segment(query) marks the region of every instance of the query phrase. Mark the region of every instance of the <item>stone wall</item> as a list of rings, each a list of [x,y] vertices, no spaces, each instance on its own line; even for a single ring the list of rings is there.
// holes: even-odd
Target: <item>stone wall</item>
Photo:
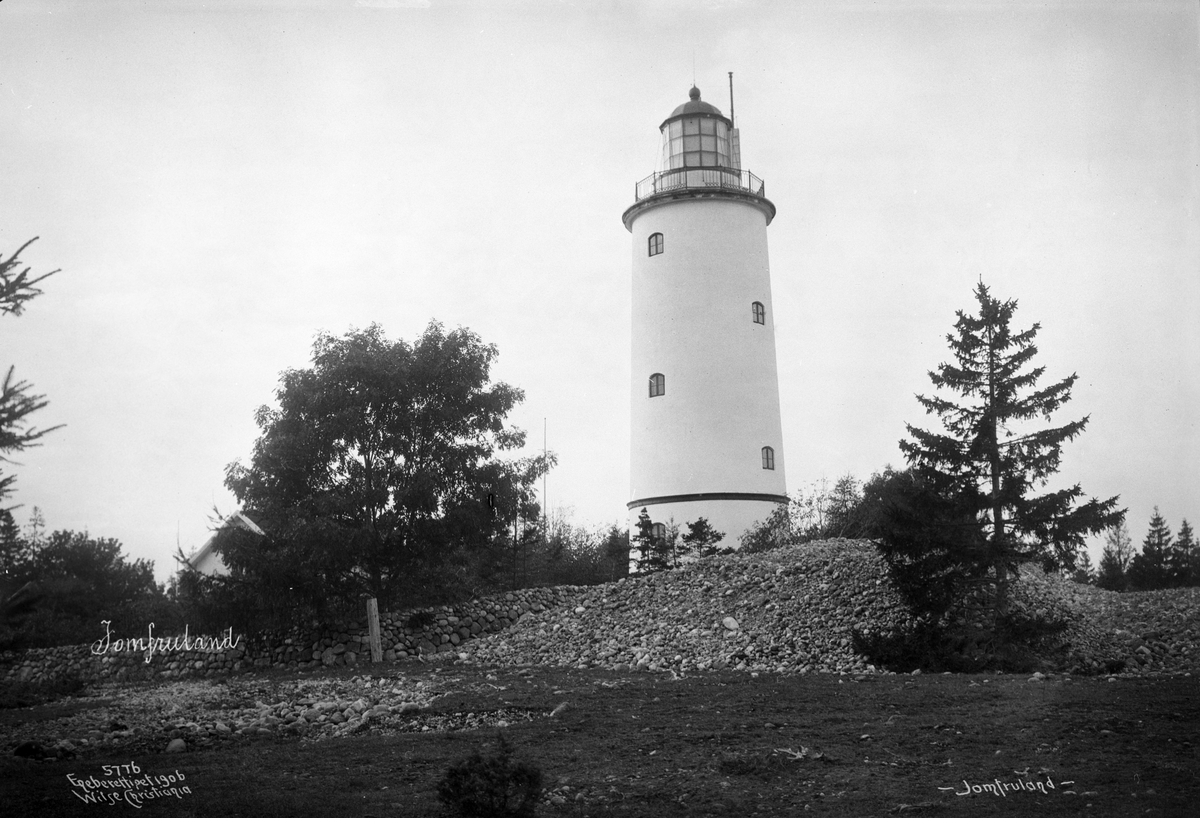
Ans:
[[[169,650],[152,654],[148,663],[144,650],[111,650],[117,638],[136,634],[113,634],[113,643],[103,655],[94,653],[90,644],[0,654],[0,683],[53,681],[62,678],[79,678],[86,681],[127,680],[211,676],[262,668],[309,668],[369,664],[371,660],[365,606],[362,619],[313,630],[309,629],[275,634],[233,635],[236,645],[217,650]],[[525,589],[456,605],[380,614],[381,639],[385,662],[454,651],[463,642],[502,630],[528,614],[541,613],[557,605],[578,590],[571,587]],[[176,634],[155,634],[172,638]]]

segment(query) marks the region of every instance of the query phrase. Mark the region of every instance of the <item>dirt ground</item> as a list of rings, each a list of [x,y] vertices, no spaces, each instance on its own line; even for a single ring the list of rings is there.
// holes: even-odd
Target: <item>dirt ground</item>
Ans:
[[[424,674],[444,693],[425,711],[348,736],[315,741],[295,735],[242,735],[177,754],[163,754],[164,736],[149,736],[118,751],[39,761],[7,755],[0,761],[0,794],[6,816],[95,816],[108,792],[116,810],[175,816],[439,816],[437,785],[450,765],[477,750],[490,753],[498,731],[507,735],[518,759],[542,770],[545,791],[538,816],[757,816],[996,815],[1191,816],[1200,804],[1200,680],[1193,677],[1108,679],[1055,676],[1032,682],[1026,675],[798,676],[713,671],[686,675],[545,668],[486,668],[461,666],[404,668],[405,675]],[[64,700],[51,705],[0,712],[0,736],[9,747],[27,731],[74,709],[105,707],[102,700]]]

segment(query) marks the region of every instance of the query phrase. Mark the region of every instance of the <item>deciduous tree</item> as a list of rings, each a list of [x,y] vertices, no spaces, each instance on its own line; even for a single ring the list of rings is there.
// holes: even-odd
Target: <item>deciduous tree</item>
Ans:
[[[1101,588],[1114,591],[1125,591],[1129,583],[1127,573],[1134,551],[1127,525],[1123,520],[1118,524],[1111,527],[1105,532],[1105,544],[1103,548],[1095,585]]]
[[[1038,350],[1034,343],[1040,324],[1019,332],[1010,326],[1018,302],[996,300],[981,281],[975,291],[979,315],[958,311],[955,331],[946,337],[956,362],[942,364],[929,376],[934,386],[958,398],[916,396],[926,412],[938,416],[944,431],[930,431],[907,425],[911,439],[899,443],[907,460],[923,480],[958,507],[976,513],[985,526],[987,546],[983,559],[993,574],[996,612],[1006,612],[1010,575],[1022,561],[1039,560],[1047,567],[1071,569],[1086,534],[1094,534],[1119,521],[1125,512],[1117,508],[1118,498],[1081,500],[1085,494],[1079,486],[1036,494],[1060,468],[1062,445],[1085,431],[1088,416],[1061,426],[1044,426],[1054,412],[1069,401],[1076,374],[1044,387],[1037,386],[1045,370],[1031,365]]]
[[[506,546],[508,529],[518,518],[537,519],[532,486],[553,461],[553,456],[505,460],[498,454],[522,447],[525,433],[504,424],[508,414],[523,398],[522,390],[489,380],[497,349],[466,329],[447,332],[434,321],[414,343],[388,340],[378,325],[337,337],[321,333],[314,344],[311,368],[284,371],[277,394],[278,407],[262,407],[255,418],[262,432],[248,465],[235,462],[227,468],[226,485],[270,536],[273,563],[288,562],[303,567],[313,593],[376,596],[382,604],[436,597],[481,548]],[[236,547],[223,554],[231,569],[257,575],[270,570]]]

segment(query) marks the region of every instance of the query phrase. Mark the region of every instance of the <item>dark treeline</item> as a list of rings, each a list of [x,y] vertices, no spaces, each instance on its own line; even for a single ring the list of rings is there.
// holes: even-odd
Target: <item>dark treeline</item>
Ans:
[[[1099,567],[1093,571],[1090,565],[1081,565],[1074,575],[1075,581],[1091,583],[1105,589],[1117,591],[1140,591],[1200,586],[1200,542],[1186,519],[1182,520],[1177,535],[1173,536],[1166,521],[1156,506],[1139,550],[1134,546],[1127,527],[1123,524],[1107,530]]]

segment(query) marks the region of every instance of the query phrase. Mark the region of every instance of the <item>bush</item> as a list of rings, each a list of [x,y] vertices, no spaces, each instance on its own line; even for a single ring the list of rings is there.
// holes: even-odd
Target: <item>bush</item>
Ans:
[[[83,680],[75,676],[66,676],[43,682],[34,682],[20,681],[0,686],[0,709],[8,709],[30,707],[55,701],[62,698],[82,693],[87,688]]]
[[[534,815],[542,787],[542,773],[534,767],[511,760],[512,747],[502,735],[498,735],[496,753],[485,758],[477,750],[468,758],[452,766],[438,785],[438,797],[446,808],[464,818],[523,818]]]
[[[999,670],[1022,673],[1029,672],[1048,664],[1066,664],[1065,648],[1057,638],[1068,627],[1066,622],[1014,612],[998,617],[991,626],[980,627],[968,624],[942,625],[923,620],[908,631],[890,634],[866,634],[856,629],[852,634],[853,648],[877,665],[901,674],[913,671],[968,673]]]

